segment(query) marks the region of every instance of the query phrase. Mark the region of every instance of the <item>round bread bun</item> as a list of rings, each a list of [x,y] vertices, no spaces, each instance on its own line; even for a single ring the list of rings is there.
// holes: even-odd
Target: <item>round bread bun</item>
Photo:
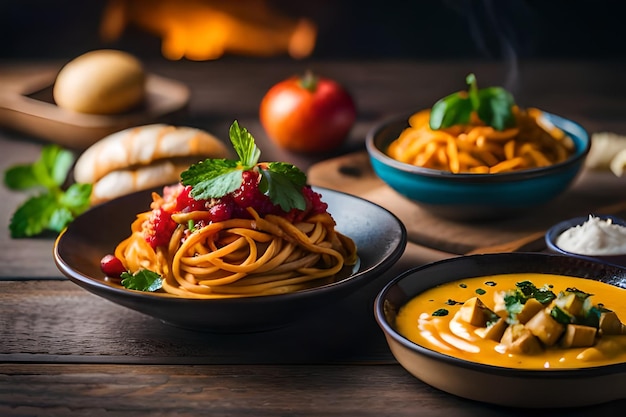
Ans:
[[[96,114],[118,114],[129,110],[139,105],[145,98],[145,85],[146,75],[140,61],[131,54],[116,50],[95,50],[84,54],[67,63],[58,73],[53,89],[53,96],[56,104],[60,107],[81,113]]]
[[[186,170],[190,165],[206,158],[225,158],[230,156],[226,146],[214,136],[202,130],[189,127],[180,127],[164,124],[153,124],[126,129],[112,134],[91,145],[77,160],[73,172],[75,181],[81,183],[91,183],[93,187],[91,199],[93,205],[133,192],[178,182],[182,171]]]

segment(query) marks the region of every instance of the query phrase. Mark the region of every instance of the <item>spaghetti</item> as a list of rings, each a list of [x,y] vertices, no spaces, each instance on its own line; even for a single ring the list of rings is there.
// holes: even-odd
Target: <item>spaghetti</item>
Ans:
[[[190,298],[219,298],[266,295],[292,292],[331,282],[343,268],[357,263],[357,250],[353,240],[335,230],[335,223],[320,195],[306,184],[306,175],[295,166],[280,162],[259,162],[260,152],[249,132],[234,121],[228,134],[240,160],[207,159],[191,166],[181,174],[181,183],[164,187],[163,194],[152,193],[151,210],[139,214],[131,226],[131,234],[116,246],[114,254],[105,256],[101,263],[102,270],[110,278],[120,277],[123,287],[145,291],[163,291],[174,296]]]
[[[219,298],[278,294],[296,291],[331,281],[346,266],[355,264],[357,260],[356,247],[352,240],[335,230],[333,217],[325,210],[317,209],[305,214],[299,213],[301,218],[292,220],[287,215],[267,214],[263,217],[252,207],[245,208],[247,215],[216,221],[210,220],[214,214],[205,208],[190,211],[174,209],[185,196],[186,189],[180,186],[166,187],[163,196],[153,192],[152,210],[140,213],[131,226],[131,235],[116,246],[115,255],[128,271],[149,270],[163,276],[162,289],[167,293],[188,298]],[[165,228],[157,220],[165,217],[172,219]],[[155,247],[149,238],[156,233],[160,234],[158,242]],[[162,234],[170,234],[164,240]]]
[[[458,173],[471,173],[484,174],[506,172],[542,167],[561,162],[568,158],[574,151],[573,142],[565,133],[542,118],[542,112],[534,108],[523,110],[516,106],[512,108],[516,123],[514,127],[502,130],[497,130],[481,121],[473,112],[469,125],[454,125],[450,127],[434,130],[429,127],[430,109],[417,112],[409,118],[409,126],[388,147],[387,154],[398,161],[422,167]]]

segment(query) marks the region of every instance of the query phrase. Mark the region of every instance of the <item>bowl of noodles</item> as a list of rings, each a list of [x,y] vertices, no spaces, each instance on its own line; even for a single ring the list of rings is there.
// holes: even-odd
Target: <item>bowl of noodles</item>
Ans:
[[[58,268],[72,281],[88,291],[115,303],[156,318],[165,323],[188,329],[221,333],[259,332],[287,326],[371,284],[395,263],[403,253],[406,243],[406,232],[404,226],[398,218],[383,208],[363,199],[328,189],[314,188],[328,205],[328,209],[336,223],[336,230],[352,239],[357,249],[357,258],[354,264],[345,266],[333,276],[296,291],[265,295],[246,294],[216,298],[199,298],[162,291],[150,292],[129,289],[121,286],[117,280],[107,278],[101,269],[100,263],[103,255],[109,253],[129,236],[130,226],[152,201],[151,191],[143,191],[118,198],[94,207],[73,221],[56,241],[53,254]]]
[[[487,124],[473,113],[460,123],[432,127],[436,107],[394,117],[381,123],[367,133],[366,146],[374,172],[389,186],[403,196],[417,203],[423,208],[438,216],[459,220],[472,220],[505,217],[535,208],[551,200],[566,190],[581,170],[590,148],[590,137],[584,128],[574,121],[534,108],[523,109],[511,104],[509,111],[509,124],[496,128]]]
[[[106,299],[180,327],[219,332],[247,332],[262,331],[287,325],[304,316],[310,315],[371,283],[399,259],[406,245],[406,229],[400,220],[389,211],[366,200],[332,190],[312,187],[307,182],[306,174],[294,165],[283,162],[260,162],[261,152],[249,131],[234,121],[229,130],[229,137],[239,159],[209,158],[194,163],[181,173],[178,183],[129,195],[95,206],[74,220],[56,239],[53,254],[59,270],[78,285]]]
[[[407,239],[405,227],[399,219],[389,211],[366,200],[328,189],[315,188],[307,184],[306,174],[294,165],[283,162],[261,162],[259,150],[250,132],[235,121],[228,132],[239,160],[209,158],[190,165],[181,175],[179,183],[164,185],[161,189],[141,191],[95,206],[74,220],[58,237],[54,246],[54,259],[60,271],[75,283],[96,295],[179,327],[218,332],[256,332],[282,327],[345,297],[373,281],[398,260],[404,251]]]

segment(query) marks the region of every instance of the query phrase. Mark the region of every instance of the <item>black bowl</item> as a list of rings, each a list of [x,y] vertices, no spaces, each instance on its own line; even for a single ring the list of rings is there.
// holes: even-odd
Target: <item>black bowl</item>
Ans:
[[[574,369],[528,370],[486,365],[452,357],[424,347],[409,340],[396,331],[395,318],[399,309],[415,296],[430,288],[448,282],[466,278],[512,273],[539,273],[564,275],[601,281],[626,290],[626,269],[590,261],[552,254],[526,253],[500,253],[496,254],[464,256],[448,259],[408,270],[387,284],[381,291],[375,301],[375,317],[386,338],[390,348],[399,363],[413,375],[429,385],[458,396],[484,402],[507,406],[537,408],[572,407],[595,404],[626,398],[626,363],[588,368]]]
[[[184,298],[161,293],[149,293],[130,290],[108,283],[100,269],[100,260],[106,253],[112,253],[116,245],[130,233],[130,225],[137,213],[147,210],[151,201],[150,191],[144,191],[119,198],[95,207],[80,216],[58,237],[54,247],[54,258],[59,270],[75,283],[95,294],[116,303],[159,319],[167,323],[190,329],[219,332],[249,332],[266,330],[284,326],[339,300],[371,282],[395,263],[403,253],[406,245],[406,229],[399,219],[384,208],[360,198],[328,189],[314,188],[321,194],[337,224],[336,228],[356,242],[359,259],[358,268],[346,277],[336,282],[318,287],[287,294],[265,296],[204,300]]]

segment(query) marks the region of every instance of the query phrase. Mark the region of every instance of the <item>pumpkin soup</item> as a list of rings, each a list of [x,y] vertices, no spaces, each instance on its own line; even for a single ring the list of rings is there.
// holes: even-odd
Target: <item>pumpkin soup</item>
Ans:
[[[620,320],[626,319],[626,290],[590,279],[548,274],[523,273],[487,276],[464,279],[443,284],[419,294],[400,309],[396,318],[396,328],[400,334],[419,345],[457,358],[490,365],[526,369],[555,369],[591,367],[626,362],[626,326]]]

